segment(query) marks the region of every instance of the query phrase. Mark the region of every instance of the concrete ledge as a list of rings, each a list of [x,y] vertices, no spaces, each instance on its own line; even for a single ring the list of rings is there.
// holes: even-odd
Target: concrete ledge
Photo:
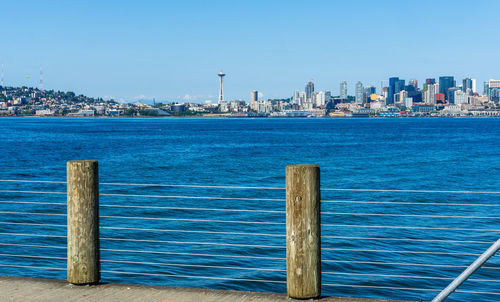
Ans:
[[[0,285],[1,301],[18,301],[57,302],[61,301],[110,302],[134,301],[141,302],[245,302],[266,302],[289,301],[285,294],[279,294],[221,290],[213,290],[188,288],[119,284],[103,284],[88,286],[78,286],[69,284],[63,280],[10,277],[0,276]],[[403,301],[368,299],[341,297],[325,297],[316,301],[327,302],[405,302]]]

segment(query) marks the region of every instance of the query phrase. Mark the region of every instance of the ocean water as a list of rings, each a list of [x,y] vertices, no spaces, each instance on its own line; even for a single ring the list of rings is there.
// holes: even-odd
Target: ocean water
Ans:
[[[65,181],[67,160],[94,159],[99,161],[100,183],[124,183],[137,185],[100,185],[102,281],[159,285],[286,293],[284,190],[232,188],[143,186],[136,184],[161,184],[217,186],[285,187],[285,165],[303,163],[321,165],[321,188],[465,191],[500,191],[500,118],[305,119],[89,118],[0,118],[0,180],[38,180]],[[322,271],[322,293],[327,296],[347,296],[417,300],[430,300],[493,242],[500,237],[499,194],[476,194],[375,191],[326,191],[322,192]],[[0,182],[0,275],[66,279],[65,183]],[[500,292],[500,257],[495,256],[462,287],[450,297],[449,301],[499,301],[500,295],[470,293],[475,292]]]

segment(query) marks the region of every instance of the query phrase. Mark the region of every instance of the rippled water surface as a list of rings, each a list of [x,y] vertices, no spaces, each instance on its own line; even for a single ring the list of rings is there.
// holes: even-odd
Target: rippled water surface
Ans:
[[[284,187],[286,164],[311,163],[321,165],[321,188],[481,191],[500,191],[500,119],[488,118],[430,119],[203,119],[0,118],[0,179],[65,181],[66,160],[95,159],[99,161],[100,182],[135,184],[124,186],[100,184],[102,281],[177,286],[276,292],[285,292],[285,191],[257,189],[143,186],[137,184],[223,185],[231,186]],[[337,191],[322,191],[322,271],[323,295],[332,295],[415,300],[429,300],[443,288],[494,241],[500,236],[499,194],[485,194]],[[0,182],[0,275],[58,278],[65,279],[66,231],[65,184]],[[495,256],[459,289],[464,291],[499,292],[500,257]],[[450,301],[499,301],[499,295],[462,292],[452,294]],[[223,197],[223,199],[191,197]]]

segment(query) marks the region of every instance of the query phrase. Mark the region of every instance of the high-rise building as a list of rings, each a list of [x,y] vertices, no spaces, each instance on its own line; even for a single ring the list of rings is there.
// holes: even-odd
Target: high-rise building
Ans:
[[[469,90],[472,91],[472,79],[468,78],[464,78],[466,79],[463,79],[462,84],[462,90],[463,92],[467,92],[467,89],[471,89]]]
[[[499,102],[500,100],[500,80],[496,80],[490,79],[488,82],[488,98],[490,101]]]
[[[413,86],[414,88],[414,90],[418,90],[418,80],[414,79],[410,79],[412,80],[409,80],[409,86]]]
[[[298,90],[295,90],[293,95],[291,99],[291,103],[294,104],[298,104],[300,103],[300,99],[299,92]]]
[[[364,92],[363,85],[359,80],[356,85],[355,96],[355,102],[358,104],[362,104],[364,100]]]
[[[374,94],[376,94],[376,87],[372,86],[368,86],[370,87],[366,87],[364,91],[364,98],[363,102],[366,103],[370,102],[370,96]]]
[[[435,78],[427,78],[426,80],[426,84],[436,84]]]
[[[304,106],[306,102],[306,96],[305,92],[299,92],[299,103],[297,103],[301,106]]]
[[[427,104],[432,105],[436,104],[436,94],[439,93],[439,84],[428,84],[427,86],[427,90],[425,93],[424,102]]]
[[[327,101],[327,95],[325,91],[321,91],[316,94],[315,103],[317,107],[324,106]]]
[[[394,104],[394,94],[397,93],[396,90],[396,83],[399,83],[399,78],[397,77],[392,77],[390,78],[389,79],[389,84],[387,92],[386,104],[388,105],[390,104]]]
[[[405,90],[405,80],[400,79],[400,80],[395,83],[395,92],[394,92],[395,94],[401,92],[399,91]]]
[[[460,89],[456,87],[452,87],[448,89],[447,94],[447,99],[449,104],[455,104],[455,98],[454,100],[455,92]]]
[[[463,104],[467,104],[468,102],[468,95],[466,92],[457,89],[454,93],[454,104],[458,105]]]
[[[387,97],[386,104],[395,104],[394,95],[405,89],[405,80],[398,79],[400,78],[398,77],[389,78],[388,96]]]
[[[439,89],[440,89],[439,93],[441,93],[445,95],[445,99],[448,100],[448,89],[454,87],[455,87],[456,84],[453,76],[443,76],[439,77],[439,82],[440,86]]]
[[[257,111],[258,111],[259,106],[258,101],[258,91],[254,90],[252,90],[250,94],[250,109]]]
[[[381,92],[382,97],[386,100],[387,103],[388,93],[388,87],[382,87]]]
[[[257,102],[258,100],[258,91],[254,90],[252,90],[250,94],[250,102]]]
[[[346,100],[348,96],[347,93],[347,83],[346,81],[342,81],[340,84],[340,95],[339,93],[340,99]]]
[[[309,82],[306,84],[305,91],[306,95],[306,99],[308,102],[312,102],[313,95],[314,91],[314,86],[313,82]]]

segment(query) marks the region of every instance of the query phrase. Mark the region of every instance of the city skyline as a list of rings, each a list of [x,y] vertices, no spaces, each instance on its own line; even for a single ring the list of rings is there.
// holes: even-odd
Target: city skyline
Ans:
[[[266,99],[287,97],[313,78],[317,90],[327,90],[339,95],[339,83],[345,80],[352,96],[357,82],[380,89],[380,82],[394,76],[406,79],[438,78],[444,75],[452,75],[457,79],[476,78],[478,85],[490,79],[499,78],[500,63],[495,59],[500,42],[493,38],[500,23],[496,17],[500,2],[477,1],[473,7],[464,1],[423,2],[418,5],[402,2],[396,8],[391,1],[339,3],[315,1],[309,3],[277,1],[266,5],[261,1],[246,3],[221,2],[208,4],[201,2],[179,3],[151,2],[144,6],[127,1],[102,3],[94,1],[79,3],[17,1],[3,4],[0,24],[6,31],[0,57],[6,86],[38,86],[39,69],[43,67],[44,89],[69,90],[95,97],[109,97],[126,102],[140,99],[175,100],[201,103],[208,99],[217,104],[218,80],[213,74],[221,70],[227,73],[224,92],[226,99],[248,99],[249,91],[258,90]]]

